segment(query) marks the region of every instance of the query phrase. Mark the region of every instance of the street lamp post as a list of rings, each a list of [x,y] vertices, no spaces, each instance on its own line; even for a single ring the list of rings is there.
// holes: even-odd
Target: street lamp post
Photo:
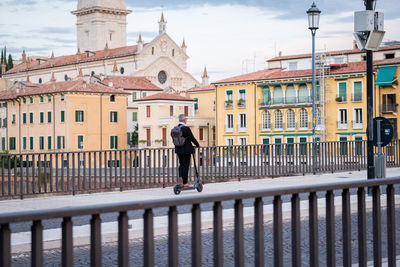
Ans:
[[[319,27],[319,20],[321,11],[316,7],[315,2],[313,2],[312,6],[307,10],[309,29],[311,30],[312,36],[312,134],[313,156],[313,172],[315,175],[316,171],[316,151],[315,128],[316,124],[315,111],[315,88],[316,84],[315,79],[316,74],[315,67],[315,37],[316,31]]]

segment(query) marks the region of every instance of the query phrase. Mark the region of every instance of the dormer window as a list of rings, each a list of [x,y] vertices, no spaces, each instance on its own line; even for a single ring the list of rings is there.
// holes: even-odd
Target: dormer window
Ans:
[[[68,75],[66,73],[64,77],[65,81],[68,81]]]
[[[124,67],[121,67],[120,69],[120,73],[123,74],[124,74],[124,70],[125,72]]]
[[[391,59],[395,57],[395,53],[389,53],[385,54],[385,59]]]
[[[42,82],[42,78],[41,79],[40,77],[38,81],[40,85]]]
[[[289,70],[297,70],[297,62],[289,62]]]
[[[110,98],[110,102],[115,102],[115,95],[111,95]]]

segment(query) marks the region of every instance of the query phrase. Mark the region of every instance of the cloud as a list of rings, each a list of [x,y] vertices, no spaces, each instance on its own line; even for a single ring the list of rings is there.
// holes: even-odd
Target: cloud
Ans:
[[[42,33],[59,34],[69,34],[74,32],[74,28],[70,27],[44,27],[39,29],[38,28],[37,32]]]

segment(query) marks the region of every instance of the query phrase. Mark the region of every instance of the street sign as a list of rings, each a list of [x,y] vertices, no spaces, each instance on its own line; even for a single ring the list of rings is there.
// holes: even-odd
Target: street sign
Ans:
[[[380,129],[381,129],[380,133],[381,141],[381,146],[383,147],[387,145],[392,141],[393,135],[393,127],[389,120],[383,117],[375,117],[373,121],[373,130],[374,128],[373,135],[373,140],[374,146],[378,146],[378,142],[377,125],[379,120],[380,122]]]

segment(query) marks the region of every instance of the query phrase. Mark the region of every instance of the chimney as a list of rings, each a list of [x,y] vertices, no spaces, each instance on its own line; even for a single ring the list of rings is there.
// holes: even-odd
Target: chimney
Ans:
[[[25,50],[23,50],[22,57],[22,63],[26,63],[26,55]]]
[[[111,72],[115,75],[119,74],[118,73],[118,69],[117,62],[115,60],[113,67],[113,71]]]
[[[138,44],[137,49],[138,53],[140,53],[143,49],[143,43],[141,35],[141,34],[140,32],[139,37],[137,44]]]
[[[55,62],[54,50],[53,52],[52,50],[51,58],[50,62],[51,60],[51,65],[53,66]]]
[[[83,78],[83,72],[81,68],[79,69],[79,73],[78,77]]]
[[[31,66],[31,59],[28,57],[27,60],[26,67],[28,70]]]
[[[78,48],[76,56],[76,61],[78,62],[80,60],[80,56],[81,52],[80,53],[80,48]]]

